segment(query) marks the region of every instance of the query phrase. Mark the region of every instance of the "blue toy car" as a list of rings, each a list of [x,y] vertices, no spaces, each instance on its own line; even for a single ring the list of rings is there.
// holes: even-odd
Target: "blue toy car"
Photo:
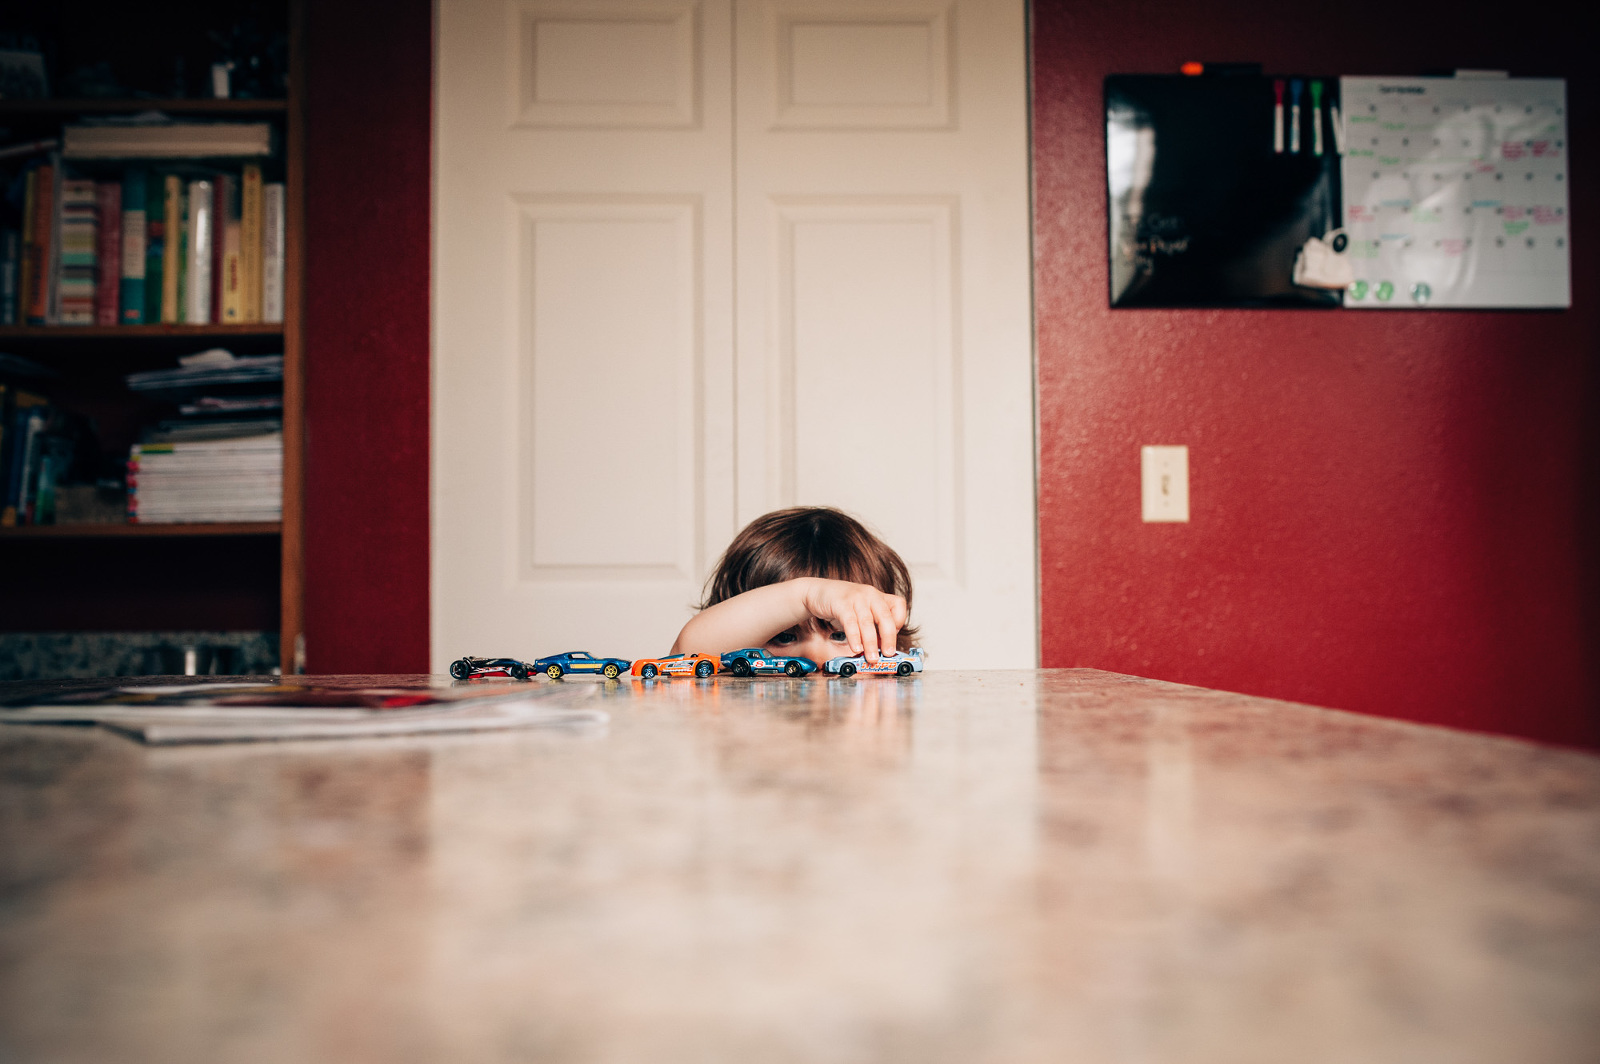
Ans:
[[[773,656],[763,648],[746,648],[720,655],[722,666],[737,676],[768,675],[781,673],[793,677],[816,672],[819,667],[812,660],[804,657]]]
[[[586,652],[567,652],[537,659],[533,664],[534,669],[543,673],[553,679],[560,679],[565,673],[584,674],[597,674],[613,679],[629,669],[631,661],[614,658],[597,658]]]
[[[922,649],[914,647],[905,652],[887,651],[881,653],[876,664],[868,663],[863,655],[859,655],[830,659],[825,666],[825,672],[848,678],[858,673],[869,674],[892,674],[901,676],[924,671]]]
[[[467,656],[453,662],[449,668],[450,675],[458,681],[480,676],[509,676],[519,680],[527,680],[531,669],[527,664],[517,659],[509,658],[488,658]]]

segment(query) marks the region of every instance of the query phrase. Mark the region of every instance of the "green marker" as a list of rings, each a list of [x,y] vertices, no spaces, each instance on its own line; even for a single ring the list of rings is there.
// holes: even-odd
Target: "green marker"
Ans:
[[[1386,302],[1390,300],[1394,293],[1394,286],[1392,282],[1385,280],[1379,283],[1375,292],[1376,297],[1379,301]]]
[[[1311,80],[1310,89],[1312,102],[1313,154],[1319,157],[1323,155],[1322,111],[1321,101],[1323,84],[1318,80]]]
[[[1361,279],[1355,281],[1350,285],[1349,290],[1351,298],[1358,301],[1364,299],[1368,292],[1369,286],[1367,280]]]

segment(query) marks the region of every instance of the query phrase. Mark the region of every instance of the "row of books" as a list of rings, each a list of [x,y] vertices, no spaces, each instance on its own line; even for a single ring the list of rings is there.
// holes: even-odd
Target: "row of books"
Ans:
[[[40,395],[0,382],[0,526],[54,523],[56,487],[66,479],[75,457],[76,433],[67,414]]]
[[[248,163],[239,172],[165,173],[141,165],[127,168],[119,180],[106,181],[69,176],[57,154],[26,173],[21,228],[0,231],[0,324],[71,325],[134,325],[152,323],[228,324],[283,321],[285,186],[263,181],[261,167]]]

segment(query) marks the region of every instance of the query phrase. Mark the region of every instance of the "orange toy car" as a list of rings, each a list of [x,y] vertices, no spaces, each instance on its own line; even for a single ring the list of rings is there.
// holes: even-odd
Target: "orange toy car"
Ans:
[[[717,672],[719,662],[717,656],[701,653],[665,656],[660,658],[635,660],[630,670],[631,674],[647,679],[676,676],[694,676],[698,678],[710,677]]]

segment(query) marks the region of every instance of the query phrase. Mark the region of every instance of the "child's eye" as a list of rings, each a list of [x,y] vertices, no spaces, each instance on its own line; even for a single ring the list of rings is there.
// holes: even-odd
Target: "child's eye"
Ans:
[[[797,635],[792,631],[785,631],[777,635],[770,640],[771,643],[781,645],[789,645],[797,641]]]
[[[846,634],[841,631],[834,631],[830,633],[830,640],[837,643],[842,643],[846,642],[847,638]]]

